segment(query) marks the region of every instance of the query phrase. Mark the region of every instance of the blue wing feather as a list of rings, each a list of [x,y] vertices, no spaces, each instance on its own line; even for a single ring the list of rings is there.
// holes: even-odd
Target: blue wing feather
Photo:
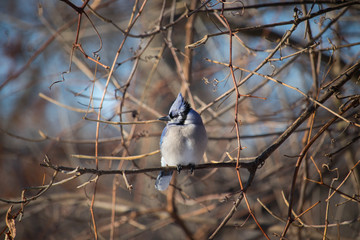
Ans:
[[[163,140],[167,132],[167,125],[166,125],[162,132],[160,140],[160,147],[161,147]]]
[[[173,172],[174,171],[161,171],[157,177],[155,184],[155,188],[158,190],[163,191],[167,189],[169,185],[172,178]]]

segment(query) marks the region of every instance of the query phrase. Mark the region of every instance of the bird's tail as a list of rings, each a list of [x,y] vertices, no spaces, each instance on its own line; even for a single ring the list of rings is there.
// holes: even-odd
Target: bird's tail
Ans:
[[[163,191],[167,189],[169,185],[172,178],[173,172],[174,171],[161,171],[157,177],[155,184],[155,188],[158,190]]]

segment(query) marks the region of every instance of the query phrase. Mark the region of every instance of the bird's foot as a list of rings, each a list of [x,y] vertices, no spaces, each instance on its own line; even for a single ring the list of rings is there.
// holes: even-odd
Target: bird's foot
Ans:
[[[195,165],[193,164],[189,164],[190,168],[190,172],[192,175],[195,169]]]
[[[177,167],[177,171],[180,175],[180,173],[182,169],[182,165],[178,164]]]

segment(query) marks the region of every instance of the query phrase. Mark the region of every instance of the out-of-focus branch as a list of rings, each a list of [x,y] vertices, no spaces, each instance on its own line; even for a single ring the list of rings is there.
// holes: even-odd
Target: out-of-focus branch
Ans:
[[[194,51],[190,48],[185,48],[185,54],[183,66],[184,71],[184,75],[187,85],[186,87],[184,83],[183,84],[181,91],[183,92],[187,89],[191,82],[192,78],[191,79],[192,69],[192,51]],[[190,44],[194,41],[194,27],[195,19],[197,15],[191,15],[188,19],[186,24],[185,27],[186,32],[185,35],[185,46],[189,45]],[[190,8],[195,9],[198,1],[196,0],[192,0],[190,6]]]
[[[15,200],[17,201],[12,200],[0,199],[1,202],[9,203],[14,204],[22,204],[27,203],[31,201],[35,200],[45,193],[45,192],[51,188],[53,184],[58,173],[59,172],[55,170],[55,171],[51,180],[49,184],[45,186],[42,187],[37,194],[31,197],[27,198],[24,197],[24,194],[26,190],[23,190],[22,196],[22,200]],[[33,189],[31,187],[27,189]],[[38,189],[37,187],[34,188]]]

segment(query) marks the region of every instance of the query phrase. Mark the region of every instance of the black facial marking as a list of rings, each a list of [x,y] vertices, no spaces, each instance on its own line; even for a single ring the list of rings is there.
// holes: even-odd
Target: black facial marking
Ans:
[[[169,118],[177,121],[171,123],[169,124],[180,125],[184,125],[184,123],[187,117],[187,115],[191,109],[191,108],[190,104],[186,101],[182,101],[181,106],[177,111],[173,111],[169,112]]]
[[[184,125],[184,123],[191,108],[190,104],[186,101],[184,101],[183,105],[184,103],[184,105],[182,109],[183,111],[179,113],[181,117],[179,120],[180,120],[178,124],[179,125]]]

